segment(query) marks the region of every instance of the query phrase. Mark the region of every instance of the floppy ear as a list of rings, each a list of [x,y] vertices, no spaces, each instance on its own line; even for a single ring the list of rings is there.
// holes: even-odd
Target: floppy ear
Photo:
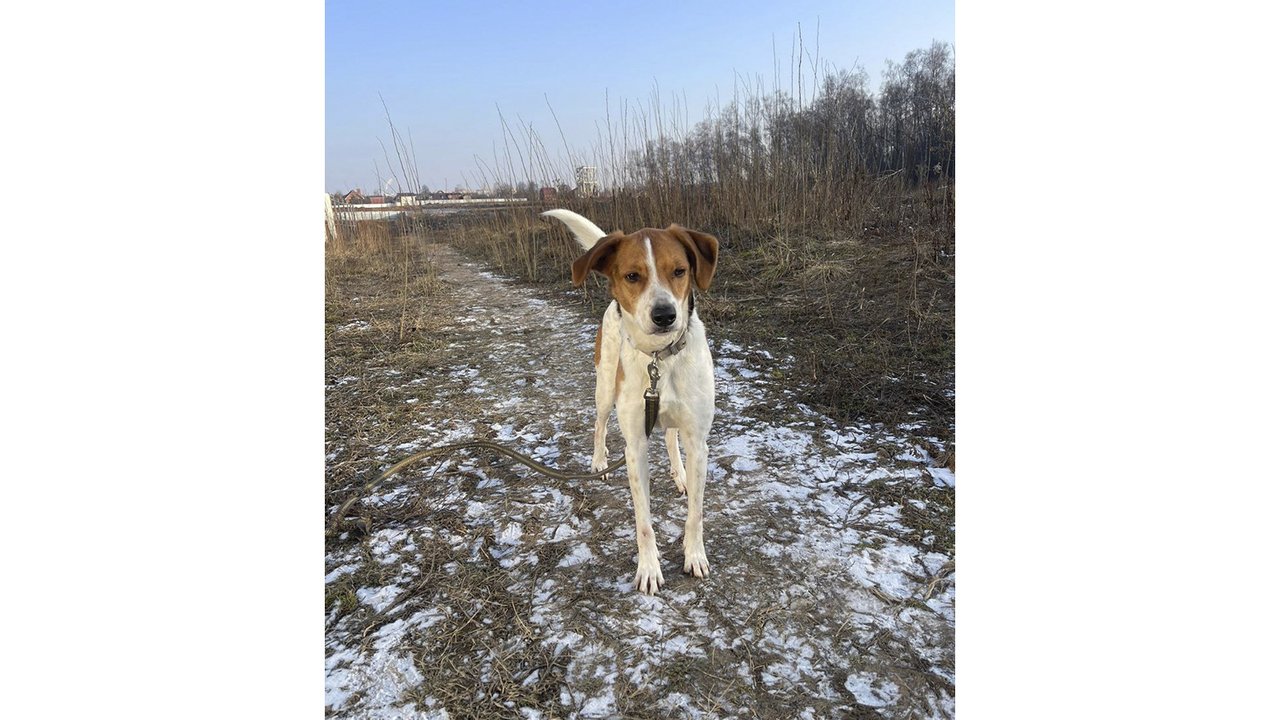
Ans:
[[[614,259],[618,244],[625,236],[616,233],[612,233],[602,238],[589,250],[572,263],[572,282],[575,287],[582,286],[590,270],[594,270],[608,276],[608,270]]]
[[[697,287],[702,290],[706,290],[709,286],[713,277],[718,256],[718,240],[713,235],[687,229],[673,223],[666,229],[684,245],[694,265],[694,279]]]

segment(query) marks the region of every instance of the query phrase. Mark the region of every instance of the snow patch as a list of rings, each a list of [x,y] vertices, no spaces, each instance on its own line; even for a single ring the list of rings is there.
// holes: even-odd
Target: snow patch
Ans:
[[[955,487],[955,475],[949,468],[935,468],[931,467],[926,469],[932,477],[935,485],[941,487]]]
[[[900,696],[900,690],[896,684],[879,676],[866,673],[855,672],[848,675],[844,686],[857,700],[861,704],[876,708],[883,708],[897,703]]]
[[[573,547],[571,551],[564,556],[558,564],[559,567],[570,567],[594,560],[596,556],[588,546],[584,544],[578,544]]]

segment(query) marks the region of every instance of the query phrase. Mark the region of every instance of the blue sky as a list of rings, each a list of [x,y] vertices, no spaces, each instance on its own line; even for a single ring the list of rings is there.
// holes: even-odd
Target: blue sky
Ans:
[[[862,66],[875,88],[886,59],[900,61],[909,50],[926,47],[934,40],[954,43],[954,6],[951,0],[783,2],[764,0],[729,2],[431,2],[337,3],[326,3],[326,180],[326,191],[371,190],[390,175],[384,153],[396,162],[380,94],[398,130],[412,139],[421,182],[434,190],[461,184],[479,185],[476,155],[492,165],[495,142],[503,154],[499,107],[510,125],[531,124],[554,155],[564,155],[551,104],[573,152],[588,152],[605,123],[606,93],[613,109],[624,99],[648,105],[656,85],[664,108],[672,109],[678,96],[692,125],[732,96],[736,75],[773,89],[776,56],[783,90],[789,86],[789,67],[797,31],[802,32],[806,54],[818,51],[820,64],[843,69]]]

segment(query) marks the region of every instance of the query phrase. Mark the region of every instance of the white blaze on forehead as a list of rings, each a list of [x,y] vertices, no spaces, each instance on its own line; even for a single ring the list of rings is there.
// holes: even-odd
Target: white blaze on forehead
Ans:
[[[651,238],[647,236],[641,236],[645,252],[645,260],[648,276],[635,301],[633,309],[623,311],[624,329],[634,325],[635,342],[640,342],[640,337],[645,337],[643,352],[650,352],[660,348],[647,346],[656,342],[652,337],[672,329],[682,330],[686,318],[682,304],[677,301],[665,279],[659,277],[655,255]],[[658,328],[652,321],[653,309],[660,305],[672,305],[676,307],[677,319],[675,325],[670,328]],[[628,336],[633,332],[628,330]]]
[[[646,236],[644,242],[646,253],[646,260],[650,281],[645,291],[646,294],[651,296],[655,301],[659,299],[658,295],[663,295],[665,300],[675,304],[675,299],[664,279],[659,278],[650,238]]]

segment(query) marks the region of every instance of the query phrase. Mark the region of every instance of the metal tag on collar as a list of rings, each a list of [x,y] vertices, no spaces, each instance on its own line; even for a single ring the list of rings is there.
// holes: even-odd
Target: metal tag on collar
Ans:
[[[658,417],[659,403],[659,396],[657,385],[659,377],[658,362],[658,353],[654,352],[652,360],[647,369],[650,379],[650,387],[644,391],[645,407],[645,424],[646,436],[650,435]]]

